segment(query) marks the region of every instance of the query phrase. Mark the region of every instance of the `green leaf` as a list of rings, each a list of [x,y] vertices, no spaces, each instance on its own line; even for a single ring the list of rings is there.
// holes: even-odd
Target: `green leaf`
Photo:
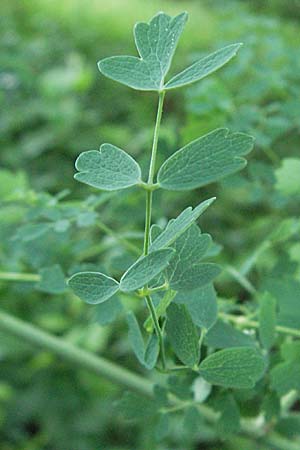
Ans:
[[[144,286],[167,267],[168,263],[175,253],[174,249],[166,248],[164,249],[158,250],[140,258],[125,272],[120,281],[120,289],[125,292],[133,291]]]
[[[228,348],[214,353],[201,362],[200,367],[200,375],[212,384],[230,388],[253,388],[255,384],[263,375],[265,368],[265,362],[263,357],[256,349],[248,347],[239,347],[235,348]]]
[[[215,290],[212,284],[205,286],[205,287],[187,292],[183,291],[178,293],[175,299],[175,303],[185,304],[191,316],[194,323],[201,328],[208,330],[214,325],[217,319],[217,300]]]
[[[300,159],[294,158],[284,158],[281,167],[275,170],[276,183],[276,187],[282,194],[287,196],[292,195],[300,194],[300,179],[299,175],[300,171]]]
[[[92,304],[96,304],[101,303],[107,300],[115,294],[119,289],[119,285],[117,281],[110,277],[98,272],[80,272],[75,274],[68,280],[68,284],[77,296],[87,303]]]
[[[60,265],[52,265],[54,266],[47,267],[40,270],[39,271],[41,278],[40,282],[35,286],[38,290],[52,294],[58,294],[62,293],[66,290],[67,286],[66,287],[65,277]]]
[[[187,13],[183,13],[173,18],[162,12],[152,18],[149,23],[137,23],[134,29],[135,42],[141,58],[130,56],[117,56],[106,58],[98,63],[98,67],[101,73],[107,77],[138,90],[162,90],[164,83],[164,78],[169,69],[173,55],[187,18]]]
[[[143,420],[150,418],[156,413],[156,405],[154,401],[148,398],[143,397],[136,394],[132,392],[125,392],[121,398],[116,403],[115,401],[115,406],[118,412],[121,412],[125,419],[132,421],[136,421]]]
[[[103,303],[96,305],[92,312],[92,320],[101,326],[107,325],[111,323],[122,313],[123,309],[122,304],[117,296],[114,296],[109,299]]]
[[[153,334],[149,337],[146,347],[145,346],[143,337],[138,323],[135,316],[131,311],[127,315],[127,321],[129,329],[129,339],[134,352],[136,356],[140,363],[148,369],[151,369],[155,366],[159,352],[159,344],[157,336]]]
[[[292,361],[290,362],[284,362],[279,364],[272,369],[270,374],[271,380],[271,388],[273,389],[281,396],[285,394],[294,389],[300,391],[300,361]]]
[[[172,247],[176,250],[176,253],[170,264],[166,270],[166,278],[168,279],[170,287],[176,291],[189,290],[199,288],[209,283],[221,272],[217,265],[209,263],[202,263],[200,262],[206,254],[211,244],[211,237],[207,234],[202,234],[198,226],[193,223],[175,242]]]
[[[260,300],[259,311],[259,334],[260,340],[264,348],[269,350],[273,345],[275,340],[276,334],[276,301],[271,294],[266,292]]]
[[[141,171],[139,166],[131,156],[117,147],[106,143],[101,145],[100,150],[92,150],[81,153],[75,163],[75,167],[79,172],[75,174],[74,178],[79,181],[99,189],[110,191],[126,188],[138,184],[141,180]]]
[[[170,158],[165,161],[158,173],[158,183],[163,188],[177,191],[194,189],[216,181],[242,169],[246,166],[247,162],[241,156],[249,153],[253,147],[253,138],[247,134],[241,133],[233,133],[224,127],[213,131],[193,141],[173,154]]]
[[[171,303],[167,311],[167,317],[166,332],[169,340],[175,353],[182,363],[188,366],[193,367],[197,366],[200,356],[199,337],[195,326],[185,306]]]
[[[237,43],[225,47],[201,59],[172,78],[166,83],[165,88],[168,89],[173,89],[193,83],[200,80],[214,72],[223,66],[234,57],[241,46],[241,43]]]
[[[51,224],[46,222],[47,223],[27,224],[22,226],[18,228],[17,232],[14,237],[14,239],[19,239],[25,242],[33,241],[33,240],[37,239],[47,233],[51,228]]]
[[[198,218],[213,202],[215,200],[215,196],[201,203],[195,208],[189,207],[182,211],[180,215],[175,219],[170,220],[167,225],[164,231],[154,240],[150,246],[150,252],[160,249],[164,247],[168,247],[174,243]]]
[[[205,344],[210,347],[218,349],[230,347],[254,346],[255,342],[252,337],[236,329],[231,325],[222,321],[223,320],[218,320],[214,325],[208,332],[205,337]]]
[[[221,414],[217,423],[216,426],[218,434],[224,439],[232,434],[238,433],[240,429],[240,411],[237,403],[235,399],[232,394],[224,393],[218,399],[218,403],[217,408]]]

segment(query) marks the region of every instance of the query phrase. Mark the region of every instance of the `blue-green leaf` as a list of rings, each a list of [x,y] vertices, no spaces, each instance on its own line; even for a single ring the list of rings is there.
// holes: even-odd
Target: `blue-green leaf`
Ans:
[[[35,287],[41,291],[53,294],[59,294],[64,292],[67,288],[64,274],[60,266],[56,264],[52,266],[43,268],[39,272],[41,279]]]
[[[191,207],[186,208],[177,218],[169,221],[164,231],[151,243],[150,248],[150,253],[161,248],[170,246],[183,234],[214,201],[216,197],[213,197],[201,203],[196,207],[194,209]]]
[[[225,47],[201,59],[172,78],[172,79],[167,82],[165,86],[166,89],[174,89],[186,85],[193,83],[200,80],[214,72],[223,66],[234,57],[241,46],[241,43],[237,43]]]
[[[167,319],[166,330],[167,336],[177,357],[187,366],[194,367],[198,364],[200,356],[200,352],[199,337],[195,326],[185,306],[171,303],[167,311]]]
[[[143,337],[138,323],[135,316],[131,311],[127,315],[127,321],[129,329],[129,339],[134,352],[137,358],[141,364],[150,370],[155,366],[159,352],[159,344],[157,336],[154,334],[150,335],[148,340],[146,346],[145,346]]]
[[[96,304],[101,303],[107,300],[115,294],[119,289],[119,285],[117,281],[110,277],[98,272],[81,272],[74,275],[68,280],[68,284],[77,296],[86,302],[90,304]]]
[[[262,344],[266,349],[270,349],[274,343],[276,336],[276,322],[277,318],[276,309],[276,301],[272,295],[267,292],[259,299],[259,337]]]
[[[247,347],[237,347],[235,348],[228,348],[212,354],[202,361],[200,365],[200,373],[206,381],[212,384],[230,388],[253,388],[256,382],[262,377],[265,370],[265,361],[262,355],[255,348]]]
[[[218,349],[230,347],[255,346],[255,342],[253,338],[247,334],[235,328],[231,325],[222,321],[223,320],[218,320],[214,325],[208,332],[205,337],[205,343],[210,347]]]
[[[80,154],[75,163],[75,167],[79,172],[75,174],[74,178],[79,181],[99,189],[110,191],[126,188],[138,184],[141,180],[141,171],[139,166],[131,156],[116,146],[107,143],[100,146],[100,151],[94,150],[87,151]]]
[[[246,166],[246,160],[240,156],[250,153],[253,146],[253,138],[247,134],[241,133],[232,133],[228,129],[222,128],[213,131],[195,140],[173,154],[161,167],[158,173],[158,181],[161,187],[170,190],[187,190],[197,188],[218,180],[226,176],[242,169]]]
[[[106,58],[99,62],[98,65],[100,72],[107,77],[138,90],[162,90],[164,83],[164,78],[169,69],[173,55],[187,18],[187,13],[183,13],[173,18],[162,12],[152,18],[149,23],[137,23],[134,30],[135,42],[141,58],[130,56],[117,56]]]
[[[125,292],[133,291],[140,288],[144,286],[156,276],[162,272],[167,266],[170,260],[175,254],[175,250],[169,248],[165,248],[151,253],[138,259],[129,269],[125,272],[120,281],[120,289]]]

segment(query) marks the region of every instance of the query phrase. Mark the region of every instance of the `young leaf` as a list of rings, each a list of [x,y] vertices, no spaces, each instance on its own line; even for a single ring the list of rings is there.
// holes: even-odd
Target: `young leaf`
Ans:
[[[168,89],[172,89],[187,85],[200,80],[214,72],[223,66],[234,57],[241,46],[241,43],[237,43],[225,47],[201,59],[172,78],[166,83],[165,88]]]
[[[75,174],[74,178],[79,181],[99,189],[110,191],[126,188],[134,185],[140,182],[141,178],[141,171],[139,166],[131,156],[117,147],[107,143],[100,146],[100,151],[94,150],[87,151],[80,154],[75,163],[75,167],[79,172]]]
[[[160,90],[163,88],[164,78],[170,66],[173,55],[187,18],[187,13],[183,13],[173,18],[162,12],[152,18],[149,23],[137,23],[134,30],[135,41],[140,57],[126,56],[117,56],[106,58],[98,63],[98,67],[101,73],[107,77],[138,90]]]
[[[214,325],[217,319],[217,303],[216,294],[213,286],[214,285],[210,284],[202,288],[193,290],[188,292],[183,291],[178,293],[175,299],[175,303],[185,304],[191,316],[194,323],[201,328],[208,330]]]
[[[200,187],[216,181],[244,168],[247,162],[242,156],[250,152],[253,146],[253,138],[247,134],[241,133],[233,133],[224,127],[213,131],[193,141],[173,154],[161,167],[158,173],[158,181],[161,187],[170,190],[187,190]]]
[[[101,273],[95,272],[81,272],[74,275],[68,280],[68,284],[77,296],[86,302],[90,304],[96,304],[101,303],[107,300],[115,294],[119,289],[119,285],[117,281],[112,278],[105,275]]]
[[[223,320],[218,320],[214,325],[208,332],[205,337],[205,344],[211,347],[218,349],[230,347],[254,346],[255,342],[252,337],[246,334],[241,331],[236,329],[231,325],[222,321]]]
[[[140,258],[125,272],[120,281],[120,289],[125,292],[133,291],[146,285],[150,281],[157,275],[163,271],[167,266],[171,258],[174,256],[175,252],[174,250],[169,248],[158,250]]]
[[[167,311],[167,319],[166,330],[167,336],[177,357],[187,366],[194,367],[198,364],[200,356],[200,350],[198,332],[185,306],[171,303]]]
[[[62,293],[66,290],[66,286],[65,277],[60,265],[52,265],[54,266],[47,267],[40,270],[39,272],[41,279],[36,286],[38,290],[52,294],[58,294]]]
[[[264,347],[269,350],[272,346],[274,344],[276,331],[276,301],[270,294],[266,292],[260,300],[259,315],[259,334],[260,340],[263,346]]]
[[[147,369],[150,370],[154,368],[156,364],[159,353],[159,342],[158,338],[156,334],[151,334],[146,344],[144,358],[144,364]]]
[[[157,336],[153,333],[149,338],[146,347],[145,346],[143,337],[138,323],[135,316],[131,311],[127,315],[127,321],[129,329],[129,339],[134,352],[137,358],[141,364],[150,370],[155,366],[159,352],[159,344]]]
[[[122,304],[117,296],[114,296],[109,299],[103,303],[96,305],[92,312],[92,320],[101,326],[107,325],[111,323],[122,313],[123,309]]]
[[[212,384],[232,388],[253,388],[255,384],[263,375],[265,368],[265,362],[263,357],[255,348],[245,347],[239,347],[235,348],[228,348],[212,354],[202,361],[200,365],[200,375]]]
[[[164,231],[154,240],[150,246],[150,252],[166,247],[168,247],[174,243],[198,218],[213,202],[215,200],[215,196],[201,203],[193,209],[190,207],[186,208],[177,218],[169,221]]]

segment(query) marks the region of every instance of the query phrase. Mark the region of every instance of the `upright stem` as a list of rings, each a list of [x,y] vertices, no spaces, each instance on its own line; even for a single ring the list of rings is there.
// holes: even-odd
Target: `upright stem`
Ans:
[[[163,91],[159,93],[159,97],[157,113],[152,147],[150,164],[149,171],[148,180],[147,184],[149,188],[146,193],[146,205],[145,220],[144,243],[144,255],[147,255],[149,251],[150,236],[150,232],[152,212],[152,202],[153,192],[151,188],[153,184],[153,182],[155,171],[158,141],[160,127],[162,115],[165,92]],[[159,324],[159,321],[151,298],[148,294],[145,298],[146,299],[146,303],[153,321],[155,330],[159,341],[161,353],[161,360],[163,369],[165,369],[166,364],[165,361],[165,351],[164,347],[163,334]]]

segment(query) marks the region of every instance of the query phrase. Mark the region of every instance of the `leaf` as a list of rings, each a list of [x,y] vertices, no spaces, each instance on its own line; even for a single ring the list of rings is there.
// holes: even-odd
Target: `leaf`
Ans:
[[[56,264],[52,266],[43,268],[39,272],[41,279],[36,286],[38,290],[52,294],[59,294],[65,292],[66,288],[67,288],[64,274],[60,266]]]
[[[111,323],[122,313],[123,309],[122,304],[117,296],[113,296],[103,303],[99,304],[93,309],[92,316],[93,321],[94,321],[101,326],[107,325]]]
[[[166,332],[169,340],[175,353],[182,363],[192,368],[198,365],[200,355],[200,350],[198,332],[185,306],[171,303],[167,311],[167,317]]]
[[[259,337],[262,344],[265,349],[269,350],[273,346],[276,336],[276,301],[270,294],[266,292],[260,300],[259,313]]]
[[[71,277],[68,281],[68,284],[77,296],[87,303],[92,304],[96,304],[101,303],[107,300],[115,294],[119,289],[119,285],[117,281],[110,277],[98,272],[79,272]]]
[[[253,388],[255,384],[263,375],[265,368],[265,362],[263,357],[256,349],[248,347],[238,347],[236,348],[228,348],[212,354],[202,361],[200,365],[200,374],[205,379],[212,384],[230,388]]]
[[[156,276],[164,270],[175,253],[174,249],[166,248],[151,253],[138,259],[129,269],[125,272],[120,281],[120,289],[124,292],[128,292],[133,291],[144,286]]]
[[[276,183],[276,187],[278,191],[282,194],[286,196],[300,194],[300,179],[299,175],[300,171],[300,158],[286,158],[282,160],[282,166],[275,170]]]
[[[207,234],[202,234],[198,226],[193,224],[174,242],[173,247],[177,252],[166,270],[166,278],[168,279],[171,289],[178,291],[195,289],[203,286],[209,283],[221,272],[217,265],[209,263],[200,263],[200,262],[206,254],[211,244],[211,237]]]
[[[218,433],[222,439],[228,437],[232,434],[237,434],[240,429],[240,411],[237,403],[235,399],[232,394],[227,393],[222,395],[218,399],[218,410],[221,414],[217,423],[216,427]]]
[[[135,316],[131,311],[127,315],[127,321],[129,328],[129,339],[134,352],[136,356],[140,363],[148,369],[151,369],[155,366],[159,352],[159,344],[157,336],[153,334],[149,338],[146,347],[145,346],[143,337],[138,323]]]
[[[216,294],[213,286],[214,285],[210,284],[204,287],[187,292],[179,292],[175,298],[175,302],[181,304],[185,304],[191,316],[194,323],[201,328],[208,330],[214,325],[217,319],[217,303]]]
[[[107,77],[138,90],[162,90],[164,83],[164,78],[169,69],[173,55],[187,18],[187,13],[183,13],[173,18],[162,12],[152,18],[149,23],[137,23],[134,29],[134,33],[136,46],[141,58],[130,56],[117,56],[106,58],[98,63],[98,67],[101,73]]]
[[[125,419],[132,421],[136,421],[143,420],[147,419],[155,415],[156,411],[156,407],[155,402],[151,399],[140,396],[132,392],[127,391],[123,395],[115,404],[117,411],[123,415]]]
[[[271,380],[271,388],[273,389],[281,396],[285,394],[294,389],[300,391],[300,361],[292,361],[290,362],[284,362],[277,365],[272,369],[270,374]]]
[[[163,188],[176,191],[194,189],[216,181],[242,169],[246,166],[247,162],[241,156],[249,153],[253,147],[253,138],[247,134],[241,133],[234,133],[225,128],[219,128],[191,142],[176,152],[168,159],[164,163],[161,167],[158,173],[158,183]]]
[[[168,247],[174,243],[198,218],[213,202],[215,200],[215,196],[201,203],[196,207],[194,209],[191,207],[186,208],[177,218],[169,221],[164,231],[154,240],[150,246],[150,252],[154,251],[164,247]]]
[[[256,344],[252,337],[236,329],[231,325],[222,321],[223,320],[218,320],[214,325],[208,332],[205,337],[205,344],[210,347],[218,349],[230,347],[237,347],[248,346],[252,347]]]
[[[167,90],[176,88],[190,84],[200,80],[214,72],[223,66],[234,57],[241,46],[241,43],[239,43],[230,45],[218,50],[211,54],[201,59],[172,78],[166,83],[165,87]]]
[[[79,172],[75,174],[74,178],[79,181],[93,187],[104,190],[111,191],[126,188],[138,184],[141,180],[141,171],[139,166],[131,156],[117,147],[106,143],[101,145],[100,150],[92,150],[81,153],[75,163],[75,167]]]
[[[14,237],[14,239],[19,239],[25,242],[33,241],[34,240],[42,236],[48,232],[51,228],[51,224],[46,222],[45,223],[29,224],[24,225],[18,228],[17,232]]]

